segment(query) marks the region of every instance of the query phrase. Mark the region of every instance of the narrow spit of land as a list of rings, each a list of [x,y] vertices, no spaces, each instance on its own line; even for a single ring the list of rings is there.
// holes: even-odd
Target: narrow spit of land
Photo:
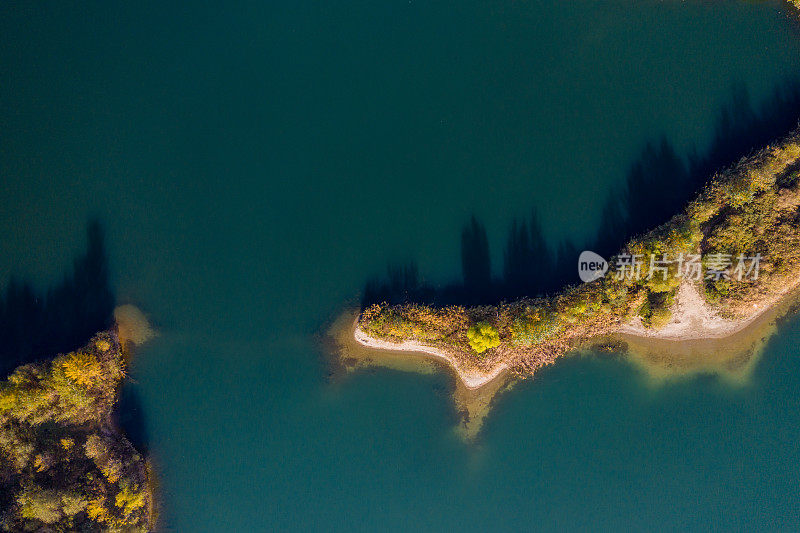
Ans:
[[[435,307],[417,304],[375,305],[361,311],[351,333],[356,342],[373,349],[421,353],[447,363],[467,389],[481,388],[505,372],[526,377],[575,349],[616,336],[646,342],[720,340],[737,335],[777,308],[786,308],[800,284],[800,129],[712,177],[707,185],[684,209],[665,224],[629,242],[611,262],[608,274],[592,282],[566,288],[555,296],[523,299],[495,306],[465,307],[459,306]],[[654,276],[647,270],[653,257],[661,267]],[[690,275],[687,264],[692,261],[700,276]],[[630,265],[639,258],[641,270]]]

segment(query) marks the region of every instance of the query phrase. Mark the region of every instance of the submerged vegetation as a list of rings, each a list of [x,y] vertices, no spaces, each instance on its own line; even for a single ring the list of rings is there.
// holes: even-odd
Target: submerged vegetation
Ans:
[[[554,296],[522,299],[494,306],[433,306],[418,304],[373,304],[363,311],[358,325],[370,336],[389,341],[412,340],[447,350],[465,367],[487,368],[501,360],[512,365],[518,371],[532,371],[552,361],[580,341],[611,332],[638,316],[648,328],[658,329],[670,322],[674,298],[681,283],[692,283],[708,304],[721,315],[732,318],[744,318],[757,306],[781,294],[796,283],[800,260],[800,129],[793,134],[741,161],[730,169],[714,176],[685,209],[666,223],[628,242],[605,277],[580,286],[569,286]],[[659,267],[654,276],[633,276],[620,257],[662,258],[666,255],[673,258],[696,257],[707,270],[724,258],[736,264],[736,257],[761,257],[758,279],[731,280],[729,276],[706,276],[691,282],[679,270],[684,266],[674,262]],[[643,269],[654,268],[645,262]]]
[[[43,363],[29,364],[17,368],[0,387],[0,524],[5,531],[150,531],[154,522],[152,476],[146,461],[123,436],[111,418],[125,371],[124,357],[116,333],[108,332],[96,335],[86,346]]]

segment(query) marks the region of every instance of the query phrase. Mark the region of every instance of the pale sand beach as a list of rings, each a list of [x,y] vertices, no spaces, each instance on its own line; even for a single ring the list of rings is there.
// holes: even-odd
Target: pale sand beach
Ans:
[[[640,317],[636,317],[628,323],[622,326],[618,332],[625,335],[645,338],[678,341],[713,339],[719,339],[731,336],[745,329],[774,307],[779,306],[784,299],[790,299],[800,284],[800,277],[792,283],[787,285],[778,293],[753,304],[751,310],[743,318],[733,319],[723,317],[704,300],[694,283],[686,281],[681,283],[672,308],[672,319],[664,327],[657,329],[645,328]]]
[[[685,282],[681,285],[672,308],[673,319],[660,330],[646,328],[638,316],[615,331],[596,339],[610,339],[623,342],[631,359],[644,365],[652,376],[661,377],[705,371],[741,376],[752,364],[764,343],[774,330],[774,322],[788,311],[797,298],[800,278],[784,288],[780,293],[763,300],[742,318],[726,318],[720,315],[701,296],[694,284]],[[457,359],[442,349],[409,340],[400,343],[381,340],[370,336],[359,327],[356,318],[351,327],[350,339],[362,347],[387,353],[386,361],[377,362],[374,354],[369,357],[370,363],[385,364],[391,359],[390,367],[415,366],[408,361],[400,365],[403,354],[417,354],[446,364],[454,373],[465,390],[475,392],[498,380],[497,378],[508,373],[510,366],[503,361],[486,371],[475,369],[464,369]],[[592,347],[594,340],[590,339],[583,345]],[[415,369],[422,370],[422,364],[418,362]]]
[[[375,349],[423,353],[448,363],[454,370],[456,374],[466,388],[471,389],[481,388],[495,379],[508,369],[508,365],[501,363],[497,364],[489,372],[482,372],[478,370],[464,370],[453,357],[442,350],[412,341],[405,341],[401,343],[396,343],[380,340],[369,336],[359,327],[355,325],[354,337],[357,342],[364,346]]]
[[[403,344],[386,342],[371,338],[357,327],[358,311],[354,309],[342,313],[329,329],[327,335],[335,344],[335,352],[341,366],[348,371],[371,367],[380,367],[409,372],[429,374],[443,370],[452,372],[454,383],[453,398],[459,414],[460,421],[457,432],[466,439],[473,439],[479,432],[496,395],[512,386],[515,381],[506,364],[500,364],[484,374],[462,372],[451,357],[442,351],[431,347],[409,342]]]

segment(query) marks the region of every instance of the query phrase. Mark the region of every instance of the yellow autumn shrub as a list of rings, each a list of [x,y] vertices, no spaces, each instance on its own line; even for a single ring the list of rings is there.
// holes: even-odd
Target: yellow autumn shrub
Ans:
[[[92,354],[80,351],[76,351],[67,355],[61,365],[65,375],[71,380],[76,383],[87,388],[99,383],[104,379],[105,369],[101,362]],[[107,341],[98,341],[102,343]]]
[[[470,346],[478,353],[482,353],[488,349],[496,347],[500,344],[499,333],[494,327],[487,323],[481,322],[470,327],[467,332],[467,335]]]

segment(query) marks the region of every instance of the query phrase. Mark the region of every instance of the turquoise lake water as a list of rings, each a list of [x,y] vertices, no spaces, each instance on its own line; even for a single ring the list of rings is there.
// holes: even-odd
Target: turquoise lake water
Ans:
[[[476,442],[458,437],[449,376],[374,370],[332,381],[318,334],[348,304],[356,303],[365,282],[393,261],[416,260],[426,281],[445,284],[460,277],[459,230],[473,212],[485,222],[497,271],[509,222],[537,207],[549,242],[589,240],[602,220],[603,203],[623,186],[627,171],[647,142],[664,136],[682,154],[710,143],[720,111],[743,85],[757,104],[800,68],[800,24],[783,2],[622,1],[300,2],[204,3],[176,8],[157,3],[61,3],[0,6],[0,282],[15,274],[44,286],[58,279],[84,245],[85,221],[95,215],[104,223],[117,298],[147,312],[162,334],[135,356],[131,385],[140,399],[149,448],[162,477],[163,530],[182,532],[302,531],[737,530],[800,530],[800,359],[800,320],[787,318],[744,386],[701,375],[653,387],[636,367],[622,359],[568,358],[500,397]]]

